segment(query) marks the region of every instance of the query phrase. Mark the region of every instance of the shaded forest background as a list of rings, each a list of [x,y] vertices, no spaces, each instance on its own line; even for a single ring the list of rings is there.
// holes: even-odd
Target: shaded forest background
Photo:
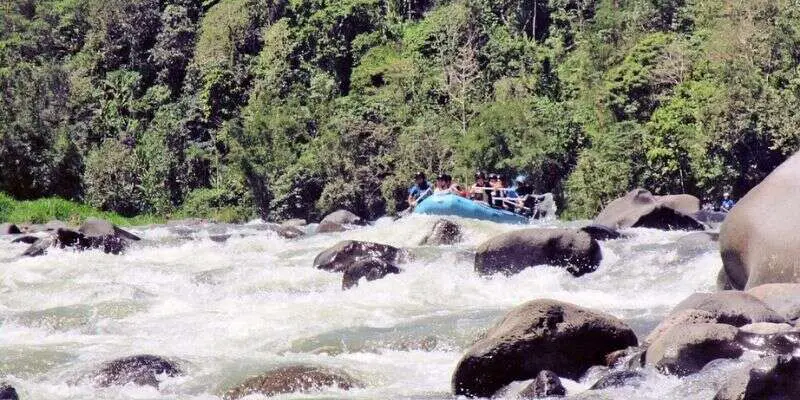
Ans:
[[[477,169],[513,174],[527,172],[539,192],[553,191],[567,217],[590,217],[611,199],[638,185],[659,193],[689,193],[716,200],[724,190],[740,197],[798,148],[800,121],[800,4],[786,0],[450,0],[15,0],[3,2],[0,40],[0,190],[19,200],[58,196],[123,214],[185,215],[237,221],[259,215],[272,220],[293,217],[316,218],[336,208],[347,208],[369,219],[401,209],[414,171],[446,172],[467,181]]]

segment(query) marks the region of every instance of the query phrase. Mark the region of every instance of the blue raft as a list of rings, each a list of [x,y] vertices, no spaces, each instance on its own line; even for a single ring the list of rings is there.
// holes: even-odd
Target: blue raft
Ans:
[[[528,219],[513,212],[491,208],[487,205],[458,196],[454,194],[447,193],[443,194],[431,195],[418,204],[414,209],[414,213],[433,215],[454,216],[491,221],[500,223],[519,224],[528,224]]]

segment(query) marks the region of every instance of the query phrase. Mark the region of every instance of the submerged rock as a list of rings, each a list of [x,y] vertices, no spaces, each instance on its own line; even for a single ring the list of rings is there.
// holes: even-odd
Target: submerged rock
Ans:
[[[685,376],[698,372],[708,363],[714,360],[723,358],[735,359],[743,355],[743,349],[736,343],[737,328],[731,325],[712,323],[700,323],[702,324],[679,325],[668,330],[652,342],[646,352],[645,357],[646,364],[652,366],[665,373],[681,376]]]
[[[759,360],[732,376],[717,393],[713,400],[729,400],[796,399],[800,398],[800,359],[792,356],[772,356]]]
[[[314,366],[290,366],[275,369],[258,376],[252,377],[226,392],[223,397],[226,400],[236,400],[251,394],[261,394],[267,396],[272,396],[285,393],[306,392],[322,389],[326,387],[336,387],[343,390],[348,390],[365,386],[344,371]]]
[[[562,384],[560,378],[553,372],[548,370],[544,370],[539,372],[534,381],[519,393],[519,399],[535,399],[547,397],[563,396],[566,394],[566,390]]]
[[[345,268],[342,283],[342,289],[346,290],[358,285],[358,281],[362,278],[366,278],[367,282],[383,278],[389,274],[396,274],[401,271],[398,267],[386,261],[379,258],[368,258],[366,259],[360,259]]]
[[[579,229],[589,234],[592,238],[598,241],[612,240],[621,238],[623,236],[615,229],[604,225],[598,224],[590,224]]]
[[[654,196],[647,190],[638,188],[608,204],[594,219],[594,223],[617,229],[636,227],[652,228],[666,230],[705,230],[705,225],[686,213],[694,207],[687,204],[695,202],[684,195],[668,196]]]
[[[320,221],[320,225],[327,223],[342,225],[363,225],[364,223],[363,219],[355,214],[349,211],[345,210],[338,210],[331,213],[326,216]]]
[[[444,219],[439,219],[434,225],[430,232],[422,241],[422,245],[449,245],[457,243],[461,241],[463,237],[461,227],[454,222]]]
[[[622,370],[620,371],[613,371],[603,376],[588,389],[591,390],[600,390],[619,387],[630,386],[639,386],[645,379],[645,375],[641,371],[633,370]]]
[[[28,244],[32,244],[38,241],[40,238],[36,236],[27,235],[16,238],[10,242],[13,244],[21,243]]]
[[[171,377],[182,375],[184,371],[175,363],[159,356],[151,355],[135,355],[110,361],[103,366],[97,374],[96,381],[99,386],[104,387],[115,385],[124,385],[130,383],[145,386],[152,386],[158,388],[159,384],[158,375],[164,375]]]
[[[366,242],[351,240],[342,241],[318,254],[315,259],[313,265],[315,268],[333,272],[343,272],[357,261],[363,259],[379,259],[391,264],[401,263],[405,261],[409,258],[409,253],[405,250],[388,245],[370,242]]]
[[[507,274],[515,274],[528,267],[545,264],[565,267],[567,271],[576,276],[595,271],[602,258],[600,247],[596,240],[592,239],[588,233],[577,230],[565,229],[538,229],[534,228],[512,231],[496,236],[481,244],[477,249],[475,256],[475,271],[480,274],[485,275],[501,272]]]
[[[592,365],[603,365],[605,355],[613,351],[637,345],[637,339],[629,327],[613,316],[554,300],[541,299],[528,302],[513,309],[482,338],[470,347],[457,365],[452,381],[454,394],[475,397],[488,397],[511,382],[533,379],[543,370],[550,370],[558,375],[571,379],[579,379]]]

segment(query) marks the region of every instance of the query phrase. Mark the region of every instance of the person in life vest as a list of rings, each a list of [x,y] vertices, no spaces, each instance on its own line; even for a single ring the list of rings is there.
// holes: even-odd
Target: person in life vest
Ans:
[[[723,194],[723,199],[720,204],[720,211],[727,212],[728,212],[732,209],[735,204],[735,202],[730,198],[730,194],[726,192],[726,193]]]
[[[418,172],[414,177],[415,181],[413,186],[409,190],[408,202],[411,207],[415,207],[417,203],[432,193],[433,190],[430,184],[426,180],[426,175],[422,172]]]

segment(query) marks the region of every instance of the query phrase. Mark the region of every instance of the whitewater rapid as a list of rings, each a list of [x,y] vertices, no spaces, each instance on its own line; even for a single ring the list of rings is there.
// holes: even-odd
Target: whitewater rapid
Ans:
[[[473,270],[473,251],[480,242],[500,233],[521,227],[454,218],[465,230],[465,242],[452,246],[418,246],[436,218],[416,215],[396,221],[384,218],[357,230],[290,240],[248,225],[226,227],[232,238],[221,244],[210,239],[220,227],[208,227],[189,233],[169,227],[129,228],[145,240],[120,257],[95,251],[81,253],[54,249],[43,257],[14,259],[26,246],[11,244],[9,237],[0,237],[0,380],[12,384],[24,399],[215,399],[248,376],[282,365],[302,363],[342,368],[368,385],[348,392],[330,388],[319,393],[286,395],[279,398],[451,399],[450,381],[456,363],[468,346],[510,308],[536,298],[557,299],[610,313],[629,323],[641,341],[674,305],[696,291],[712,291],[721,260],[713,246],[690,257],[679,251],[676,240],[687,233],[639,229],[627,230],[629,238],[601,243],[604,259],[596,272],[576,278],[558,267],[533,267],[513,276],[479,277]],[[312,268],[317,253],[343,239],[367,240],[410,248],[416,261],[401,265],[403,272],[342,292],[341,275]],[[724,376],[742,361],[723,361],[689,378],[667,377],[650,370],[642,386],[587,393],[580,398],[711,399]],[[148,353],[180,361],[187,375],[163,380],[160,389],[130,385],[97,389],[87,377],[106,361],[125,356]],[[565,383],[572,394],[591,386],[593,381]],[[537,225],[543,227],[581,226],[581,222],[550,222]]]

